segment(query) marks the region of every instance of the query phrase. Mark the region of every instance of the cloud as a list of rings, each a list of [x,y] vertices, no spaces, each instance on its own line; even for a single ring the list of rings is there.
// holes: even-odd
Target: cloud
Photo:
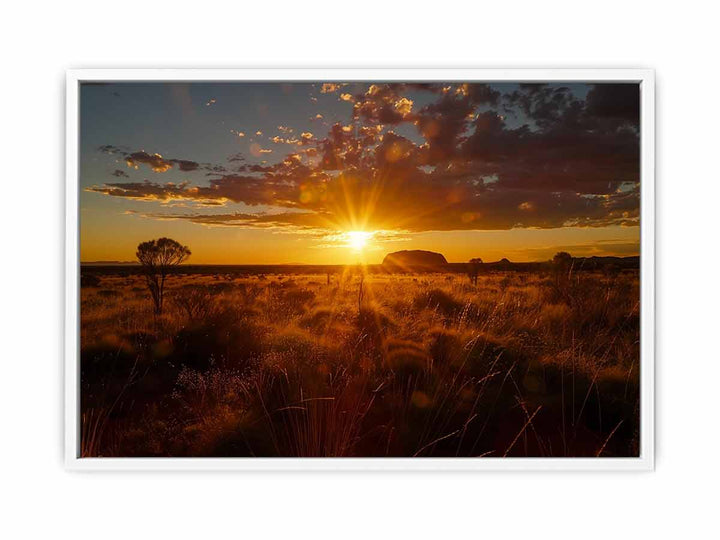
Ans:
[[[256,157],[259,157],[267,153],[271,153],[272,151],[271,149],[267,149],[263,148],[260,144],[256,143],[252,143],[249,148],[251,154]]]
[[[636,85],[628,84],[596,84],[589,92],[587,96],[587,110],[589,115],[595,118],[608,118],[615,121],[626,122],[635,126],[639,125],[640,109],[640,95]]]
[[[411,232],[438,230],[498,230],[518,228],[633,226],[639,225],[639,85],[594,84],[583,98],[565,86],[525,84],[503,94],[489,85],[455,83],[447,85],[378,84],[355,96],[351,123],[334,123],[324,135],[301,132],[299,139],[277,136],[272,141],[295,145],[294,150],[273,163],[243,163],[240,155],[227,159],[241,163],[233,172],[185,160],[167,160],[158,154],[125,153],[115,147],[103,147],[104,152],[117,153],[160,172],[171,166],[183,171],[202,167],[214,173],[207,185],[113,182],[88,188],[92,192],[138,200],[179,201],[208,206],[240,204],[273,208],[272,214],[202,214],[179,218],[206,225],[324,229],[329,230],[399,230]],[[253,142],[249,152],[257,158],[273,152]]]
[[[139,169],[141,165],[147,165],[154,173],[164,173],[175,167],[184,172],[196,171],[200,168],[208,168],[210,171],[214,166],[207,164],[201,165],[194,161],[183,159],[165,159],[161,154],[157,153],[150,154],[144,151],[130,152],[123,148],[110,145],[104,145],[97,148],[100,152],[112,155],[118,155],[122,156],[127,166],[134,169]],[[129,175],[118,169],[111,174],[116,177],[126,177]]]
[[[354,105],[353,111],[354,117],[367,122],[383,124],[398,124],[409,118],[412,111],[413,101],[400,95],[397,86],[388,84],[380,85],[372,84],[365,93],[352,98]]]
[[[147,213],[142,215],[153,219],[185,221],[208,226],[219,227],[259,228],[274,229],[279,228],[288,230],[313,232],[323,235],[327,224],[323,215],[311,212],[285,212],[287,213],[271,214],[230,213],[224,214],[205,214],[201,213],[179,214]]]
[[[177,165],[180,170],[185,172],[197,170],[199,168],[199,164],[196,162],[188,160],[183,160],[173,159],[169,161],[174,165]]]
[[[270,139],[273,143],[280,144],[297,144],[300,140],[295,137],[291,137],[285,138],[276,135]]]
[[[130,176],[124,171],[120,169],[115,169],[111,174],[112,176],[119,177],[124,177],[126,178]]]
[[[464,83],[457,86],[455,93],[465,98],[470,102],[476,105],[486,104],[489,105],[496,105],[498,102],[501,95],[499,91],[492,89],[488,84],[481,84],[473,83],[474,84]]]
[[[125,160],[128,167],[138,169],[140,164],[144,164],[151,168],[153,172],[160,173],[168,171],[173,165],[170,161],[166,160],[159,154],[149,154],[143,151],[126,155]]]
[[[98,147],[97,149],[99,152],[112,155],[117,154],[125,154],[128,148],[123,148],[112,145],[107,144]]]
[[[175,200],[183,200],[200,202],[217,201],[226,201],[221,195],[206,188],[191,187],[187,182],[177,184],[170,182],[162,184],[146,181],[142,182],[108,183],[102,186],[93,186],[86,188],[86,191],[104,194],[106,195],[138,200],[167,202]]]
[[[315,239],[314,248],[345,248],[348,244],[348,237],[346,232],[339,232],[328,225],[330,217],[321,214],[308,212],[264,213],[203,213],[199,212],[185,213],[142,213],[132,212],[140,217],[163,221],[184,221],[207,227],[214,228],[267,229],[275,232],[284,233],[300,234]],[[371,249],[381,249],[381,244],[408,240],[412,238],[407,232],[394,230],[390,231],[376,230],[371,233],[372,243]]]
[[[324,94],[329,93],[333,93],[337,91],[342,88],[346,84],[338,83],[322,83],[321,90],[320,88],[320,93]]]

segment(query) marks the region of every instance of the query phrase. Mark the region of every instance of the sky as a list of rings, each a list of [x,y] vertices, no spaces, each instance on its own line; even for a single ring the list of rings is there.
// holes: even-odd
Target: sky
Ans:
[[[133,261],[138,243],[165,236],[190,247],[194,264],[332,264],[379,263],[387,253],[404,249],[423,249],[442,253],[452,263],[479,257],[484,260],[543,261],[564,250],[575,256],[638,255],[640,195],[639,86],[634,84],[451,83],[366,82],[268,83],[85,83],[80,88],[80,261]]]

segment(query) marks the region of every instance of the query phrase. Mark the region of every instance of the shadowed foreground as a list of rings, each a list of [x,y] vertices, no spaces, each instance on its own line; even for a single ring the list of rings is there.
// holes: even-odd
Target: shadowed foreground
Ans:
[[[637,456],[639,435],[639,286],[637,269],[583,271],[561,279],[546,271],[497,271],[479,276],[475,285],[459,273],[364,275],[358,272],[310,275],[252,274],[174,274],[167,277],[167,299],[162,315],[156,317],[142,276],[92,272],[84,267],[81,297],[81,362],[82,456],[92,456],[597,456]]]

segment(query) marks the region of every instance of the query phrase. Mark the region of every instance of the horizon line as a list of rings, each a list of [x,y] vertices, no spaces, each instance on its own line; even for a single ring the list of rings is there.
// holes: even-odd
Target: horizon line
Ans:
[[[220,263],[204,262],[200,263],[184,262],[177,266],[334,266],[338,267],[347,266],[382,266],[384,263],[308,263],[298,262],[276,263],[265,263],[261,262],[249,263]],[[141,266],[138,261],[116,261],[106,260],[84,261],[80,260],[78,264],[85,265],[110,265]],[[602,259],[609,258],[624,259],[641,257],[640,253],[633,255],[606,255],[570,256],[574,259],[586,259],[595,258]],[[513,261],[506,258],[502,258],[494,261],[483,261],[483,264],[494,264],[502,262],[504,259],[513,264],[533,264],[549,262],[553,258],[527,261]],[[448,261],[444,264],[467,264],[471,261]],[[441,263],[435,266],[442,266]]]

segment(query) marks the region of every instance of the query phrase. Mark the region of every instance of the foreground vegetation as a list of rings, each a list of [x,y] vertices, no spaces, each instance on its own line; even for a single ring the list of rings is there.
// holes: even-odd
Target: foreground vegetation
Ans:
[[[83,456],[581,456],[638,456],[639,423],[639,286],[637,270],[578,272],[558,277],[549,272],[495,272],[470,279],[457,274],[364,274],[358,270],[336,275],[168,275],[164,310],[157,314],[142,275],[85,275],[81,292],[81,392]]]

